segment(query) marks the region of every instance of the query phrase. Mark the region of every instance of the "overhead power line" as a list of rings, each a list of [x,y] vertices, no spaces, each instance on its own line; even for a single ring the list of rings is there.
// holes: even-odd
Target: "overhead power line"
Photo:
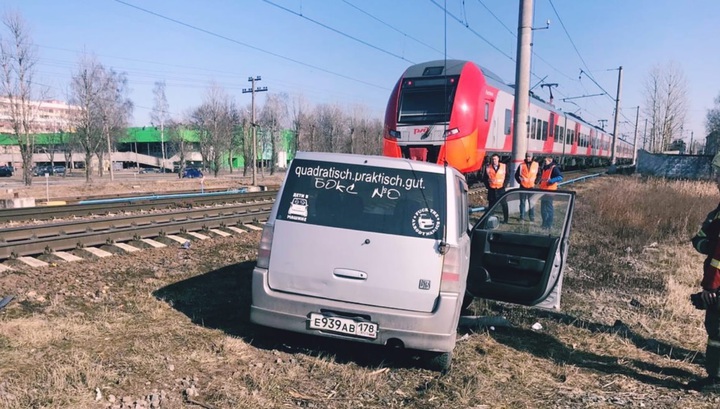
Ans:
[[[369,43],[356,37],[350,35],[346,33],[313,19],[306,16],[301,13],[296,12],[280,5],[269,0],[262,0],[265,2],[280,9],[290,13],[314,23],[322,27],[348,38],[367,46],[384,53],[402,60],[415,64],[415,62],[409,60],[404,57]]]
[[[493,48],[504,56],[511,60],[511,61],[515,62],[515,59],[511,56],[503,51],[498,47],[480,34],[478,32],[471,28],[459,18],[453,14],[448,11],[443,5],[441,5],[434,0],[430,0],[431,2],[446,13],[446,15],[449,15],[459,23],[463,25],[475,35]]]
[[[342,0],[343,2],[352,7],[371,18],[391,29],[416,42],[428,48],[441,54],[441,56],[444,52],[404,32],[398,29],[391,24],[388,23],[369,13],[348,1],[349,0]]]
[[[556,8],[552,0],[548,0],[550,5],[566,35],[578,57],[587,71],[584,71],[581,68],[581,76],[583,72],[584,72],[589,79],[599,88],[614,102],[614,98],[601,86],[598,83],[589,73],[590,69],[588,65],[582,56],[577,47],[565,25]]]
[[[336,72],[311,64],[275,53],[234,39],[181,21],[149,10],[126,2],[122,0],[115,0],[116,2],[160,18],[186,27],[245,47],[288,61],[346,79],[352,81],[360,83],[384,90],[389,88],[375,84]]]

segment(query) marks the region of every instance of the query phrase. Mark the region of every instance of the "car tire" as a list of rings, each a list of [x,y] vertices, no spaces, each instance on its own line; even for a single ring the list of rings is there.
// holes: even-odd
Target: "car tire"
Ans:
[[[462,312],[467,310],[474,300],[475,297],[470,293],[466,290],[462,303],[461,310],[461,314],[463,313]]]
[[[422,367],[429,370],[439,372],[445,373],[449,371],[451,367],[453,352],[440,352],[422,351],[420,354],[420,362]]]

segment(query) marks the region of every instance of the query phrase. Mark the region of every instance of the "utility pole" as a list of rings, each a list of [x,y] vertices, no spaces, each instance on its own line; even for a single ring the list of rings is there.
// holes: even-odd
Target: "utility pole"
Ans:
[[[636,164],[637,154],[637,148],[638,130],[639,112],[640,106],[637,106],[636,111],[636,116],[634,133],[633,152],[633,159],[632,163],[635,167]]]
[[[622,65],[618,69],[619,73],[618,74],[617,97],[616,99],[613,133],[610,167],[611,172],[615,170],[616,161],[617,137],[618,121],[620,113],[620,100],[621,96],[622,76]]]
[[[252,171],[252,185],[255,186],[257,185],[256,175],[257,155],[256,128],[257,126],[255,122],[255,93],[258,92],[268,91],[267,87],[256,87],[254,82],[262,80],[260,76],[254,77],[248,77],[248,81],[251,82],[251,88],[242,90],[243,93],[252,93],[251,111],[252,110],[251,116],[252,136],[253,149],[252,160],[253,164]]]
[[[517,44],[517,50],[515,84],[514,115],[513,127],[514,129],[512,159],[510,169],[511,175],[515,174],[516,169],[522,162],[527,149],[527,128],[529,97],[532,31],[533,9],[533,0],[520,0],[519,5],[519,10]],[[511,181],[512,186],[516,186],[516,183],[512,177]]]
[[[692,156],[693,152],[693,143],[694,131],[691,130],[690,147],[690,153]]]

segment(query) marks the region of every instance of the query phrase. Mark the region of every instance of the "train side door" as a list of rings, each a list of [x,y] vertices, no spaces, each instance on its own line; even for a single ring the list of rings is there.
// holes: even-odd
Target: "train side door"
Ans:
[[[533,189],[516,189],[508,192],[491,208],[481,218],[473,227],[471,233],[471,250],[467,289],[468,293],[476,297],[547,309],[559,310],[563,273],[567,256],[575,193],[568,191],[549,191]],[[508,216],[506,223],[502,223],[506,211]],[[521,214],[521,202],[524,206]]]

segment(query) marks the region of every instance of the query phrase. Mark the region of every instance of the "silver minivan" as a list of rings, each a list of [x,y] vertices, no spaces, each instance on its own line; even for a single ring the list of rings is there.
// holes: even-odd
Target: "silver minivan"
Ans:
[[[416,350],[426,367],[444,371],[450,367],[461,310],[475,295],[531,305],[545,301],[553,290],[559,289],[566,241],[563,237],[544,230],[534,233],[531,227],[518,224],[518,231],[512,231],[513,222],[500,225],[494,209],[490,209],[473,229],[469,225],[468,189],[464,176],[450,167],[404,159],[360,155],[298,152],[291,164],[263,231],[252,281],[251,321],[266,326],[304,333]],[[567,200],[556,199],[556,224],[563,233],[570,222],[573,195],[555,192]],[[530,236],[532,250],[527,258],[523,254],[523,241]],[[531,283],[523,273],[524,269],[532,269],[539,278]],[[519,202],[519,195],[512,193],[505,196]],[[542,246],[547,254],[540,260]],[[512,213],[512,200],[507,202]]]

